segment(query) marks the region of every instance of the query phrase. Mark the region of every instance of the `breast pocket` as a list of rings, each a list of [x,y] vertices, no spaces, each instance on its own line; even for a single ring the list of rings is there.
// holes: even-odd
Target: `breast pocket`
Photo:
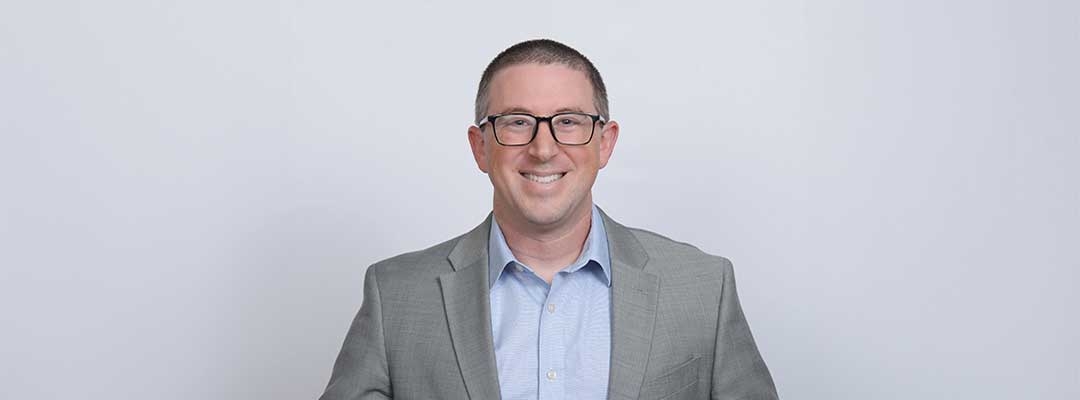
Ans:
[[[662,372],[660,376],[644,383],[641,390],[639,398],[645,400],[694,398],[698,381],[698,365],[700,356],[695,355],[687,361],[672,367]]]

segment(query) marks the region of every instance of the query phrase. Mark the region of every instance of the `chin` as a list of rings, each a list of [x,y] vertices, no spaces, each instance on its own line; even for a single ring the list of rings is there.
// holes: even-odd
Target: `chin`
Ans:
[[[560,212],[553,210],[523,210],[523,216],[525,220],[534,225],[542,226],[554,224],[562,220],[566,217],[567,212]]]
[[[522,217],[530,223],[536,226],[548,226],[566,222],[576,212],[575,204],[571,202],[565,202],[561,204],[554,204],[549,202],[542,204],[524,205],[520,208]]]

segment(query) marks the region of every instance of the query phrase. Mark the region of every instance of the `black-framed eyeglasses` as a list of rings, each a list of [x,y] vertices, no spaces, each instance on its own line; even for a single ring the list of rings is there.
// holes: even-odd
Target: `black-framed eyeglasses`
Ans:
[[[554,114],[549,117],[542,117],[524,113],[512,113],[492,115],[486,117],[478,126],[490,123],[497,142],[504,146],[522,146],[527,145],[535,139],[541,122],[548,122],[551,133],[558,144],[575,146],[588,144],[592,139],[597,122],[604,123],[603,118],[598,115],[574,112]]]

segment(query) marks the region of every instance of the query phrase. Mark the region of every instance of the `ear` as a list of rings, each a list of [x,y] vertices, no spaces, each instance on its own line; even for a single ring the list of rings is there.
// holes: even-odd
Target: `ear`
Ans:
[[[487,159],[486,146],[486,138],[483,131],[478,126],[470,126],[467,134],[473,156],[478,168],[486,174],[489,172],[489,164]]]
[[[604,124],[599,136],[599,168],[603,168],[607,165],[608,161],[612,154],[619,135],[619,126],[617,122],[613,121],[609,121]]]

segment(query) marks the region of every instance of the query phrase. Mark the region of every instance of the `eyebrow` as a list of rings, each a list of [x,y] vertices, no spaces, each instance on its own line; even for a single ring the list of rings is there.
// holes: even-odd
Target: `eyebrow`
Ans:
[[[522,113],[533,114],[532,111],[526,108],[518,106],[514,106],[503,110],[495,114],[498,115],[512,113]],[[584,113],[589,114],[580,108],[574,107],[563,107],[554,111],[552,115],[562,113],[571,112]]]

